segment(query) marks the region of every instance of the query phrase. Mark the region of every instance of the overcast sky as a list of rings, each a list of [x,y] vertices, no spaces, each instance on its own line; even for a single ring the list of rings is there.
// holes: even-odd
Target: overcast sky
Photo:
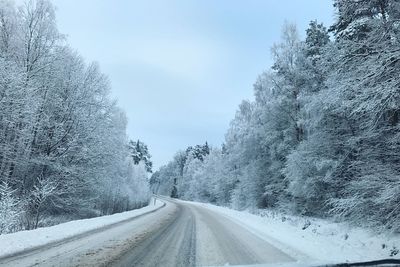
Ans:
[[[281,27],[285,20],[296,23],[302,36],[310,20],[316,19],[329,26],[333,20],[334,14],[331,0],[152,0],[133,1],[127,0],[54,0],[57,10],[57,19],[60,31],[68,36],[69,42],[87,61],[98,61],[103,72],[109,76],[112,86],[112,94],[126,113],[128,118],[128,135],[133,139],[140,139],[148,144],[156,167],[167,163],[177,150],[207,141],[214,146],[219,146],[240,102],[244,99],[252,99],[252,86],[258,75],[271,66],[270,49],[274,42],[279,42]]]

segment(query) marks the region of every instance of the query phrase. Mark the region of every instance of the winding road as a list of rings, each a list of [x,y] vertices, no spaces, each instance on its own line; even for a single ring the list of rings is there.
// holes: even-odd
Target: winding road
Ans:
[[[208,266],[245,265],[294,262],[292,258],[270,244],[224,216],[199,205],[181,201],[166,199],[162,199],[167,203],[164,207],[155,212],[145,215],[110,228],[51,246],[44,247],[36,250],[0,261],[0,266],[164,266]]]

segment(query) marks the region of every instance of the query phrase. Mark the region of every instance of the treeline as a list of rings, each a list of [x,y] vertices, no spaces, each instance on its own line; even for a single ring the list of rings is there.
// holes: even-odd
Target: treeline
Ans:
[[[274,63],[270,70],[260,75],[254,85],[255,101],[243,101],[226,134],[226,140],[222,148],[214,148],[202,159],[195,157],[190,153],[179,152],[172,161],[155,174],[152,180],[153,188],[158,184],[160,194],[170,194],[176,185],[176,196],[186,199],[205,201],[240,209],[265,208],[280,209],[290,213],[322,217],[335,217],[358,224],[400,232],[400,57],[400,2],[396,0],[335,0],[334,4],[336,11],[336,22],[328,29],[314,20],[310,24],[304,41],[300,39],[295,25],[286,24],[283,28],[281,41],[272,48]]]
[[[130,154],[126,132],[126,117],[109,95],[110,85],[106,76],[100,72],[97,63],[86,64],[80,55],[66,43],[65,36],[59,33],[56,26],[54,7],[48,0],[27,1],[17,9],[13,1],[0,1],[0,234],[25,229],[30,229],[67,220],[109,214],[142,206],[148,201],[149,193],[146,166],[133,159]]]

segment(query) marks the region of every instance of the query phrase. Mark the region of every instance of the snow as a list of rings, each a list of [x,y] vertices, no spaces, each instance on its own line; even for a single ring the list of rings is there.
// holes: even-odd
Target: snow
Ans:
[[[53,243],[61,242],[66,239],[71,238],[95,230],[134,218],[154,211],[164,206],[164,202],[158,200],[154,203],[152,199],[149,205],[142,208],[116,214],[88,219],[78,220],[72,221],[49,227],[39,228],[34,230],[24,231],[8,234],[0,235],[0,258],[17,254],[22,252]]]
[[[322,264],[333,263],[355,262],[391,258],[392,251],[400,248],[400,235],[388,234],[375,234],[367,229],[352,227],[344,223],[338,223],[320,219],[300,217],[283,215],[276,212],[262,210],[258,216],[245,211],[238,211],[223,207],[216,206],[211,204],[190,202],[195,205],[199,205],[226,217],[267,241],[289,255],[297,259],[299,263],[320,263]],[[398,253],[392,258],[400,258],[400,253]],[[306,229],[302,229],[308,225]]]
[[[344,223],[337,223],[332,221],[319,219],[284,215],[277,212],[262,210],[257,216],[246,211],[238,211],[210,204],[187,201],[188,203],[202,207],[219,214],[250,231],[297,260],[297,264],[313,263],[320,264],[366,261],[389,258],[394,248],[400,248],[400,236],[392,234],[375,234],[367,229],[352,227]],[[157,201],[155,205],[152,201],[149,206],[139,209],[112,215],[82,220],[73,221],[49,227],[3,235],[0,235],[0,258],[15,254],[53,243],[61,242],[70,238],[151,212],[163,206],[165,202]],[[400,258],[400,254],[396,254],[393,258]]]

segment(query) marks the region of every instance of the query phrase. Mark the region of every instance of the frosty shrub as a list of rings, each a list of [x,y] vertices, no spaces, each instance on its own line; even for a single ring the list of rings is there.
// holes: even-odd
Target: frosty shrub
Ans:
[[[13,194],[15,190],[10,187],[7,182],[2,182],[0,185],[0,234],[6,234],[15,231],[19,227],[20,219],[20,202],[15,198]]]

